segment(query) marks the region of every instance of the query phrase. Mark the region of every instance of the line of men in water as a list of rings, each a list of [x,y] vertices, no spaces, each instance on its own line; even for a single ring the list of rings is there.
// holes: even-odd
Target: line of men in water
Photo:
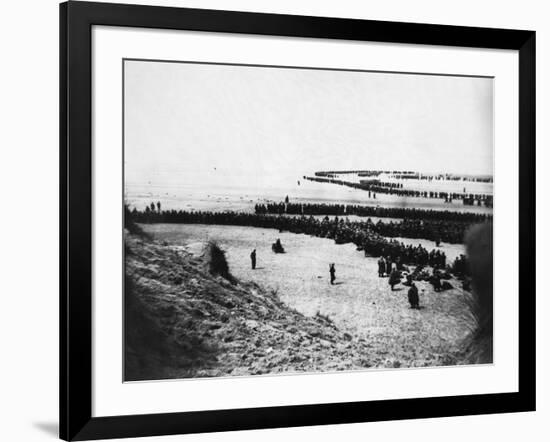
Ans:
[[[484,205],[487,207],[493,207],[493,196],[485,194],[470,194],[451,192],[445,192],[427,191],[408,189],[400,189],[382,186],[378,184],[360,182],[360,183],[344,181],[339,179],[329,178],[312,177],[304,176],[303,179],[318,182],[335,184],[345,186],[370,192],[373,192],[375,198],[376,193],[384,193],[394,195],[409,197],[421,197],[426,198],[443,199],[446,203],[451,203],[455,200],[462,200],[465,205],[473,205],[468,202],[475,201],[478,206]]]
[[[337,176],[349,174],[356,174],[360,177],[378,177],[383,174],[388,175],[392,178],[401,180],[406,179],[429,181],[439,180],[454,181],[479,182],[492,183],[493,179],[492,176],[486,176],[464,175],[448,173],[436,174],[429,174],[412,171],[378,170],[348,170],[344,171],[317,171],[313,174],[317,177],[329,177],[336,178]]]

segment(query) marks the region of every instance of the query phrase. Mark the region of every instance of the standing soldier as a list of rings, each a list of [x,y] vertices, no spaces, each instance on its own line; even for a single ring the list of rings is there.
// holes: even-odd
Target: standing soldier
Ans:
[[[256,249],[255,249],[251,252],[250,256],[251,262],[251,266],[253,270],[256,268]]]
[[[419,301],[418,290],[414,282],[412,282],[412,284],[408,291],[408,299],[412,309],[417,309],[419,308]]]
[[[433,274],[432,277],[432,284],[436,292],[440,292],[442,289],[441,281],[439,271],[434,268]]]
[[[390,256],[387,256],[386,261],[385,259],[386,269],[386,274],[389,276],[391,274],[392,270],[392,262]]]
[[[379,277],[383,277],[386,269],[386,264],[383,256],[381,256],[378,261],[378,275]]]
[[[397,256],[395,262],[395,268],[399,271],[403,270],[403,264],[401,262],[401,256]]]
[[[329,264],[330,281],[331,285],[334,285],[335,277],[335,264],[333,263]]]

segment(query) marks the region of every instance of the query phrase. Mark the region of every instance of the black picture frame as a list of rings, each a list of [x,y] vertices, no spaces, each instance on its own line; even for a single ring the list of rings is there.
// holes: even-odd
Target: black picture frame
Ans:
[[[82,2],[70,2],[60,4],[60,394],[60,438],[67,440],[82,440],[299,426],[528,411],[535,409],[535,31],[529,31],[331,18]],[[91,30],[93,25],[167,29],[316,38],[517,50],[519,55],[519,273],[521,292],[519,300],[519,392],[506,393],[357,402],[158,414],[92,417],[92,137]]]

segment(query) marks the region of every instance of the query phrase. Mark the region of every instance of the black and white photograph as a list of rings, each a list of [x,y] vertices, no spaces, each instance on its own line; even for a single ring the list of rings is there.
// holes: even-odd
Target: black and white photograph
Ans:
[[[344,70],[286,66],[244,65],[167,60],[124,59],[123,66],[124,262],[124,381],[341,372],[345,371],[491,364],[493,360],[493,81],[491,77]]]
[[[394,0],[383,2],[288,0],[31,0],[3,3],[3,118],[1,159],[3,199],[2,277],[2,420],[0,440],[12,442],[123,440],[206,442],[389,442],[467,442],[481,440],[516,442],[547,434],[550,417],[550,327],[546,275],[550,262],[550,208],[545,175],[550,165],[550,86],[550,31],[545,2]]]

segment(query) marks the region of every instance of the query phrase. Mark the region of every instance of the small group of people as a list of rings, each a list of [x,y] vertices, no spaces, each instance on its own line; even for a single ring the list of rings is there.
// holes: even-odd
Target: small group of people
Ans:
[[[388,282],[392,291],[395,291],[394,287],[401,282],[401,271],[404,267],[398,262],[393,261],[390,256],[385,258],[381,256],[378,261],[378,277],[389,277]],[[409,286],[408,293],[408,298],[411,308],[416,309],[420,309],[418,289],[413,279],[413,275],[408,274],[404,285]],[[437,292],[441,290],[441,284],[439,284],[439,289],[435,287]]]
[[[285,250],[279,238],[272,244],[272,251],[275,253],[285,253]]]
[[[285,249],[282,245],[280,238],[276,238],[278,239],[272,244],[272,251],[275,253],[285,253]],[[256,270],[257,256],[257,252],[254,248],[250,254],[251,266],[252,270]]]
[[[385,259],[384,256],[380,256],[378,260],[378,276],[381,277],[389,276],[392,272],[392,270],[397,269],[397,265],[396,262],[392,261],[391,257],[389,256],[388,255]]]

